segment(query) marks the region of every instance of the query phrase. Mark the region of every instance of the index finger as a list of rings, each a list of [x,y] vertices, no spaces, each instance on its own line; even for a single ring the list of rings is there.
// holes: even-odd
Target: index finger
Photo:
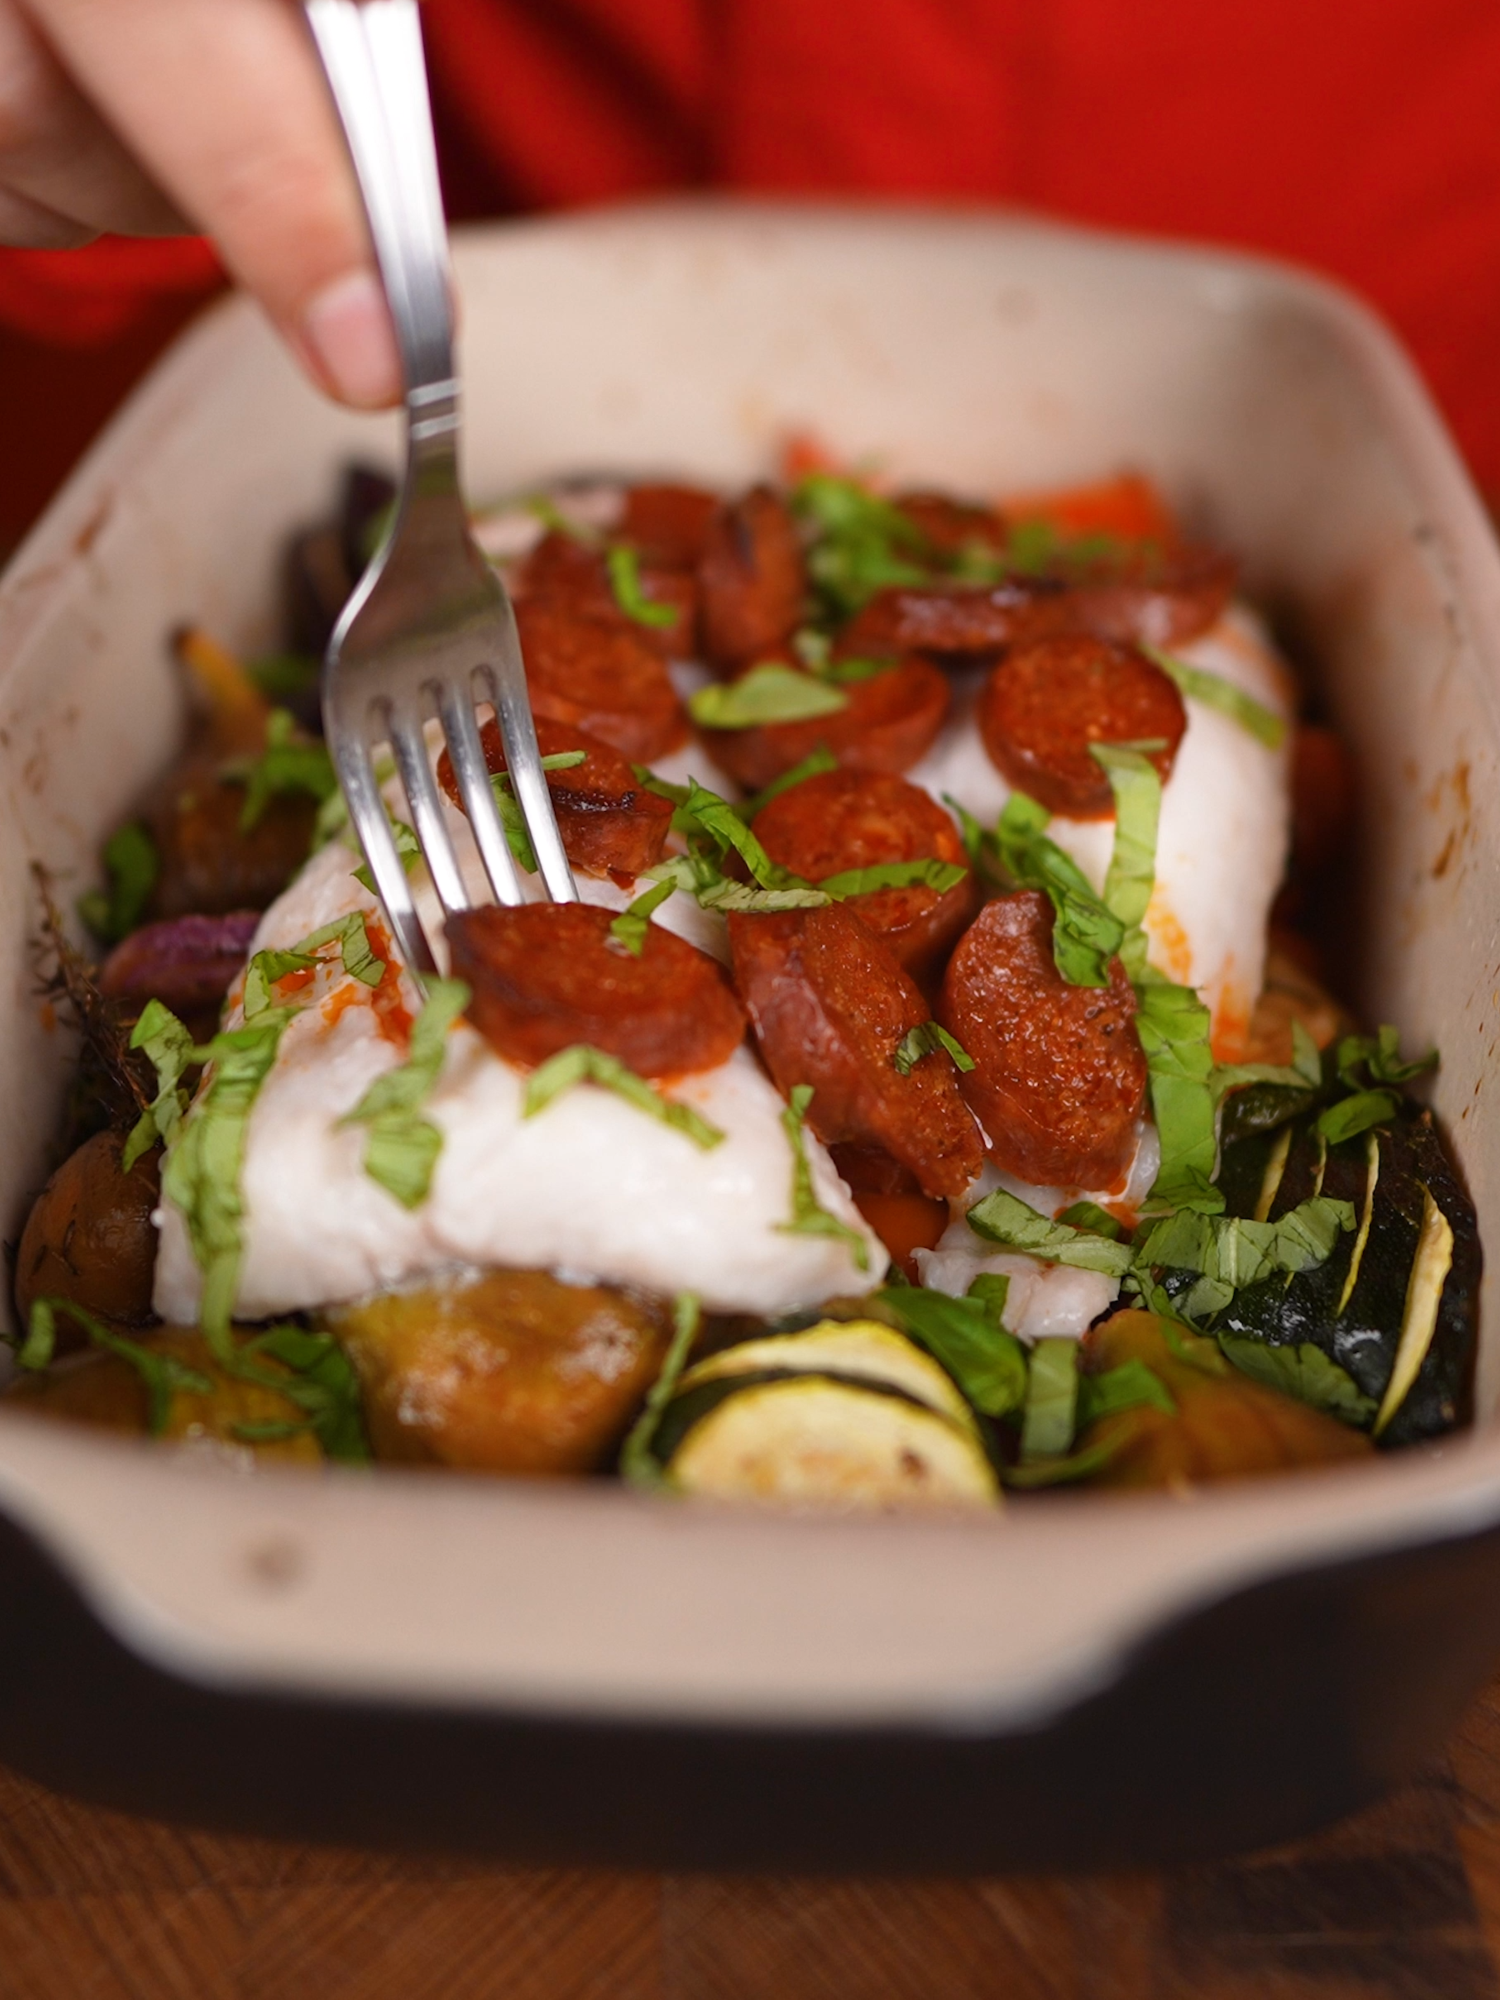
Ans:
[[[28,10],[82,89],[186,215],[214,239],[230,271],[258,300],[316,378],[345,402],[372,408],[399,398],[401,370],[357,188],[334,110],[301,11],[284,0],[92,0],[23,0]]]

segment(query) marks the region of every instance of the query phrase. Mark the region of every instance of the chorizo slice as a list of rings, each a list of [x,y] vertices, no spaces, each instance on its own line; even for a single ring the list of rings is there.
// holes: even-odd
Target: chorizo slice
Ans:
[[[748,662],[784,646],[802,619],[806,588],[803,554],[796,524],[786,503],[770,488],[761,484],[734,503],[721,507],[711,519],[698,569],[701,638],[709,661],[725,669]]]
[[[1001,1169],[1032,1185],[1108,1190],[1128,1172],[1136,1142],[1136,1124],[1145,1102],[1148,1069],[1135,1026],[1136,1000],[1119,960],[1112,961],[1107,988],[1068,985],[1057,970],[1052,951],[1053,910],[1043,893],[1024,890],[989,902],[949,959],[937,1013],[976,1065],[959,1079],[959,1088],[988,1135],[990,1156]]]
[[[773,1079],[783,1093],[807,1084],[814,1092],[807,1114],[811,1129],[826,1143],[879,1148],[911,1172],[924,1194],[937,1197],[962,1194],[981,1170],[981,1138],[957,1088],[955,1067],[944,1049],[924,1057],[904,1075],[895,1067],[895,1054],[909,1031],[931,1018],[923,996],[883,943],[846,906],[833,904],[772,914],[732,913],[727,924],[735,979]]]
[[[642,786],[628,761],[611,747],[555,721],[537,721],[537,741],[543,757],[584,751],[585,762],[546,773],[563,847],[574,867],[591,876],[633,879],[660,861],[673,810],[670,802]],[[506,758],[498,723],[492,718],[480,730],[488,770],[493,774],[506,769]],[[436,771],[444,793],[454,805],[464,810],[449,753],[443,750]]]
[[[954,662],[981,660],[1012,646],[1051,636],[1079,634],[1162,647],[1183,643],[1214,625],[1230,602],[1236,574],[1232,559],[1216,550],[1190,547],[1171,552],[1131,551],[1122,558],[1071,571],[1013,574],[992,585],[892,586],[877,592],[840,635],[839,650],[846,655],[923,652]]]
[[[627,488],[622,513],[613,532],[637,548],[643,565],[674,569],[694,569],[707,549],[710,527],[720,507],[719,497],[711,491],[680,484],[642,482]]]
[[[898,494],[892,504],[917,529],[931,549],[941,557],[954,558],[975,547],[996,555],[1003,553],[1007,538],[1006,522],[989,507],[956,500],[939,492],[915,491]]]
[[[682,745],[687,735],[686,716],[662,659],[634,626],[588,617],[545,600],[522,600],[515,610],[535,717],[574,726],[634,761],[648,762]]]
[[[639,956],[610,935],[614,911],[593,905],[540,903],[513,907],[490,906],[449,916],[447,927],[453,973],[471,987],[468,1019],[501,1057],[532,1068],[568,1046],[585,1043],[616,1057],[641,1076],[660,1079],[713,1068],[727,1060],[744,1036],[745,1016],[715,960],[659,925],[649,925]]]
[[[1107,774],[1091,754],[1091,744],[1153,741],[1163,746],[1147,754],[1164,782],[1170,774],[1188,717],[1176,683],[1137,648],[1086,636],[1041,640],[1008,653],[992,670],[979,701],[976,720],[988,756],[1010,784],[1037,799],[1053,813],[1079,819],[1111,817],[1115,806]]]
[[[701,729],[702,742],[715,763],[746,791],[757,791],[824,746],[844,769],[900,774],[919,761],[933,743],[946,718],[951,698],[946,676],[929,661],[911,657],[868,679],[845,685],[846,707],[805,721],[769,724],[742,730]]]
[[[754,830],[771,858],[814,883],[850,870],[927,859],[964,866],[964,878],[944,893],[920,883],[877,890],[849,900],[849,906],[885,943],[902,966],[919,978],[958,938],[974,909],[974,885],[963,843],[950,816],[928,794],[895,774],[839,770],[817,774],[776,797],[755,817]]]
[[[545,603],[606,623],[620,623],[666,659],[691,657],[696,649],[697,590],[693,574],[678,567],[657,567],[640,560],[637,569],[641,598],[663,614],[651,623],[632,616],[621,604],[610,573],[608,550],[604,547],[555,530],[548,533],[526,559],[517,580],[517,596]]]

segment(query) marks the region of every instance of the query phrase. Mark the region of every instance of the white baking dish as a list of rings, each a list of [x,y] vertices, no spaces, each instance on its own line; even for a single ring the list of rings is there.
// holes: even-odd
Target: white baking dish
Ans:
[[[0,1597],[0,1653],[93,1671],[153,1689],[150,1728],[169,1733],[173,1704],[224,1703],[242,1718],[242,1755],[198,1748],[190,1781],[164,1741],[82,1748],[38,1678],[0,1721],[0,1751],[61,1780],[145,1805],[343,1832],[429,1831],[532,1851],[731,1860],[997,1861],[1143,1855],[1270,1834],[1349,1804],[1422,1752],[1499,1648],[1500,1331],[1488,1277],[1473,1433],[1354,1472],[1253,1482],[1180,1500],[1065,1497],[980,1523],[791,1519],[644,1502],[619,1489],[404,1475],[244,1478],[0,1411],[0,1500],[34,1629]],[[1361,763],[1365,1011],[1444,1053],[1435,1091],[1493,1251],[1500,1242],[1500,1125],[1491,1113],[1500,841],[1500,555],[1426,394],[1385,330],[1348,296],[1273,265],[982,216],[701,204],[646,208],[466,232],[459,241],[471,491],[480,498],[572,469],[664,470],[732,484],[767,469],[791,429],[920,482],[999,494],[1139,467],[1244,559],[1247,585],[1293,616]],[[33,858],[82,887],[101,836],[172,749],[181,721],[165,636],[190,617],[243,648],[270,643],[283,535],[326,508],[345,459],[395,459],[393,425],[335,411],[306,388],[248,305],[228,301],[178,342],[65,488],[0,585],[0,973],[12,998],[0,1059],[0,1208],[14,1233],[51,1135],[70,1051],[45,1025],[32,988]],[[1053,1742],[1060,1792],[1081,1751],[1075,1725],[1118,1694],[1157,1715],[1152,1667],[1257,1582],[1259,1671],[1325,1675],[1337,1753],[1323,1772],[1286,1718],[1315,1694],[1290,1683],[1205,1789],[1166,1742],[1155,1790],[1127,1763],[1097,1780],[1135,1798],[1135,1840],[1124,1847],[1086,1796],[1048,1823],[1015,1824],[1019,1756]],[[344,1772],[341,1803],[273,1783],[262,1718],[311,1702],[348,1720],[392,1810],[350,1820],[370,1785]],[[441,1783],[406,1785],[415,1722],[472,1731],[469,1770],[495,1758],[494,1797],[445,1817]],[[552,1819],[505,1776],[529,1727],[536,1797],[558,1797],[557,1758],[591,1744],[599,1782]],[[940,1779],[954,1815],[871,1833],[868,1784],[879,1771],[892,1799]],[[620,1744],[653,1745],[659,1808],[620,1811]],[[815,1776],[818,1831],[743,1811],[745,1785],[791,1816]],[[1353,1685],[1352,1619],[1391,1695],[1373,1703]],[[694,1786],[676,1750],[690,1741],[702,1774],[722,1750],[726,1784]],[[1315,1606],[1343,1606],[1322,1643]]]

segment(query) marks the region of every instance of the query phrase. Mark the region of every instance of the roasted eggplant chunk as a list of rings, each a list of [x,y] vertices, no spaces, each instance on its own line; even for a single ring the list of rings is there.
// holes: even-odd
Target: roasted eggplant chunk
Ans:
[[[1475,1211],[1454,1170],[1431,1115],[1407,1101],[1388,1121],[1340,1143],[1324,1144],[1312,1116],[1225,1147],[1220,1179],[1230,1214],[1276,1219],[1315,1193],[1351,1204],[1358,1226],[1343,1234],[1327,1260],[1288,1279],[1279,1275],[1244,1289],[1212,1324],[1221,1337],[1284,1347],[1312,1343],[1343,1368],[1375,1406],[1372,1427],[1381,1444],[1402,1445],[1441,1435],[1465,1414],[1475,1349],[1481,1256]]]
[[[588,1472],[606,1463],[659,1368],[668,1339],[667,1317],[658,1307],[614,1289],[567,1284],[541,1271],[500,1270],[471,1281],[429,1286],[327,1314],[329,1325],[344,1345],[364,1385],[366,1416],[376,1457],[486,1471],[541,1474]]]

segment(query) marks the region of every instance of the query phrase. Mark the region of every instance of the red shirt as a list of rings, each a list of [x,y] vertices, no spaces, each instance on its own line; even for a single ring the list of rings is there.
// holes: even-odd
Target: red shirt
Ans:
[[[1217,240],[1286,255],[1344,278],[1390,316],[1416,355],[1483,483],[1500,489],[1500,13],[1494,0],[1252,0],[1210,7],[1184,0],[573,0],[425,0],[424,11],[450,209],[464,218],[688,187],[980,197],[1114,226]],[[0,321],[51,341],[100,344],[125,335],[172,293],[201,291],[210,267],[201,246],[104,243],[82,253],[0,253]]]

